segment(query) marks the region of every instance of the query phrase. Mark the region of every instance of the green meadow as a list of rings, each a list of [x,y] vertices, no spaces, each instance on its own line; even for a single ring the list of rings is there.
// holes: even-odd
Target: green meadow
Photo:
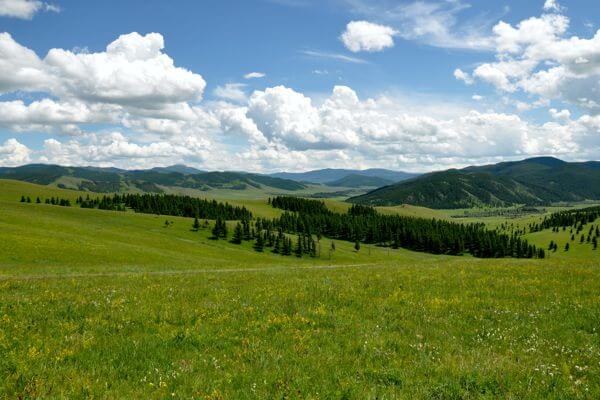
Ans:
[[[210,239],[210,229],[191,230],[192,219],[35,204],[35,197],[59,196],[73,200],[82,193],[0,179],[0,399],[69,398],[232,399],[600,399],[600,251],[576,239],[567,253],[562,247],[570,238],[569,232],[544,231],[526,235],[531,242],[546,249],[552,239],[560,246],[544,260],[488,259],[442,256],[363,245],[357,253],[351,243],[336,241],[335,252],[329,252],[331,239],[322,238],[320,256],[297,258],[253,251],[250,242],[239,245]],[[449,219],[450,212],[406,206],[379,209],[384,212]],[[229,203],[247,206],[255,215],[271,217],[279,214],[262,199],[229,199]],[[347,204],[329,199],[329,208],[345,211]],[[524,227],[540,215],[509,221]],[[492,229],[501,223],[499,218],[482,218]],[[30,196],[34,203],[19,203],[20,195]]]

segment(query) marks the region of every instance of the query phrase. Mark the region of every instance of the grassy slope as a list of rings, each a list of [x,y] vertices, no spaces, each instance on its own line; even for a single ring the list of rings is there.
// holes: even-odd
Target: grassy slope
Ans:
[[[480,260],[468,257],[443,257],[374,248],[353,252],[350,244],[338,242],[333,261],[257,254],[249,247],[207,240],[207,232],[189,232],[190,219],[168,218],[176,222],[171,228],[163,228],[164,217],[17,203],[21,193],[66,196],[66,192],[27,184],[0,182],[0,377],[0,397],[17,398],[79,397],[138,398],[416,398],[597,398],[600,394],[600,295],[599,259],[573,252],[557,254],[549,260]]]

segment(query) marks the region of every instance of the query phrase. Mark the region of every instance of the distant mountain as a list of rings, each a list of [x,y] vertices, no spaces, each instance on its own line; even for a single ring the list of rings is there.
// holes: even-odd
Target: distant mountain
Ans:
[[[418,175],[418,174],[382,169],[353,170],[349,169],[322,169],[299,173],[282,172],[271,174],[270,176],[302,182],[306,182],[322,184],[337,181],[351,175],[358,175],[362,176],[380,178],[388,181],[388,183],[397,182],[412,178]]]
[[[450,170],[430,173],[402,182],[380,188],[363,195],[348,200],[360,204],[383,205],[413,204],[433,208],[463,208],[477,206],[506,206],[518,204],[537,205],[563,201],[580,201],[588,199],[600,199],[600,162],[569,163],[552,157],[538,157],[515,162],[506,162],[490,165],[469,167],[461,170]]]
[[[156,167],[151,169],[152,171],[161,172],[176,172],[184,174],[196,174],[206,172],[195,168],[180,164],[170,166],[166,167]]]
[[[56,165],[32,164],[26,166],[11,168],[0,168],[0,179],[12,179],[47,185],[51,184],[60,187],[104,193],[113,192],[135,191],[150,192],[163,192],[162,187],[173,187],[190,188],[202,190],[221,189],[243,190],[249,188],[260,188],[264,186],[281,190],[294,191],[304,189],[305,185],[295,181],[262,175],[237,172],[210,172],[192,173],[174,172],[167,169],[131,170],[123,170],[112,168],[82,167],[65,167]],[[174,166],[180,170],[193,171],[190,167]]]
[[[325,183],[327,186],[338,187],[360,188],[363,187],[380,187],[392,184],[396,182],[394,181],[375,176],[370,176],[355,174],[349,174],[340,179],[330,182]]]

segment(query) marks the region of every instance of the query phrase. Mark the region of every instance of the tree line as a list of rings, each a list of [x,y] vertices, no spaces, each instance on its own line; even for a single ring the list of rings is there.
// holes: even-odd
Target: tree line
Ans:
[[[49,197],[51,198],[46,198],[44,201],[45,204],[62,206],[69,207],[71,206],[71,202],[69,199],[65,199],[57,197]],[[22,195],[20,199],[21,204],[22,203],[32,203],[32,199],[28,196]],[[35,203],[40,204],[42,203],[42,199],[38,196],[35,201]]]
[[[440,254],[458,255],[469,253],[476,257],[487,258],[513,257],[518,258],[545,258],[545,252],[516,235],[508,235],[486,229],[484,223],[463,224],[440,220],[394,215],[381,215],[372,207],[353,205],[346,214],[337,213],[327,210],[321,213],[315,212],[307,213],[286,211],[280,217],[273,220],[273,226],[291,234],[311,235],[315,234],[335,239],[355,242],[358,248],[363,243],[395,248],[400,247],[416,251]]]
[[[582,226],[595,221],[596,219],[600,217],[600,206],[571,210],[566,210],[553,213],[543,219],[541,223],[532,226],[532,231],[535,231],[552,228],[565,228],[571,226],[573,227]]]
[[[78,204],[84,208],[95,208],[107,210],[123,211],[128,208],[140,213],[198,218],[215,220],[219,218],[225,220],[239,220],[243,218],[252,219],[252,214],[246,208],[232,205],[214,200],[201,199],[189,196],[166,194],[113,194],[115,195],[104,196],[96,198],[78,198]]]
[[[272,207],[292,212],[297,212],[307,214],[323,214],[332,212],[326,207],[324,201],[306,199],[297,197],[287,196],[278,196],[273,198],[269,198],[268,202]]]

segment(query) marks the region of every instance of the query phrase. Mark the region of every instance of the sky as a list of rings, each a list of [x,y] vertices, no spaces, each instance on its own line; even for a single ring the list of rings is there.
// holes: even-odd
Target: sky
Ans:
[[[0,166],[15,166],[32,163],[129,168],[144,168],[183,164],[207,170],[241,170],[255,172],[302,171],[323,168],[383,168],[419,172],[548,155],[571,161],[600,160],[600,7],[595,0],[486,1],[482,0],[170,0],[87,1],[73,0],[0,0]]]

